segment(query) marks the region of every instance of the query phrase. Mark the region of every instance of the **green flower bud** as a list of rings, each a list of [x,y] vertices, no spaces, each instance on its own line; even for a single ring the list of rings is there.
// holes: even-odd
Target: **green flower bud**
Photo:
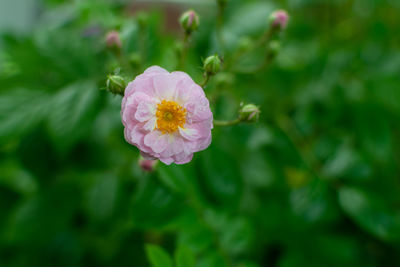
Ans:
[[[257,122],[259,118],[260,110],[256,105],[252,104],[246,104],[248,105],[244,105],[239,111],[239,118],[241,121],[248,122]]]
[[[180,20],[179,20],[182,27],[185,31],[186,34],[190,34],[198,28],[199,24],[199,18],[196,12],[192,10],[189,10],[187,11],[181,15]]]
[[[220,69],[221,65],[221,61],[218,55],[216,53],[215,55],[207,57],[204,62],[203,68],[205,72],[209,75],[215,75]]]
[[[124,92],[126,87],[126,83],[124,79],[120,76],[116,75],[109,75],[107,80],[106,83],[106,89],[111,92],[111,93],[116,94],[124,95]]]

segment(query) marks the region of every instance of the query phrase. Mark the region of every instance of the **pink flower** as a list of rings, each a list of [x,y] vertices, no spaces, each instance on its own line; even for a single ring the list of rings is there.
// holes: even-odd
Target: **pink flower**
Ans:
[[[277,28],[284,29],[286,28],[289,20],[289,16],[287,12],[284,10],[279,10],[275,11],[271,14],[270,19],[273,27]]]
[[[139,148],[143,157],[147,159],[158,159],[168,165],[172,163],[183,164],[191,161],[194,153],[205,149],[211,144],[211,130],[213,126],[213,117],[209,106],[209,102],[204,93],[203,89],[198,85],[184,72],[174,72],[170,73],[158,66],[152,66],[142,74],[136,77],[134,81],[130,82],[126,88],[122,103],[121,113],[122,121],[125,127],[125,138],[127,142]]]

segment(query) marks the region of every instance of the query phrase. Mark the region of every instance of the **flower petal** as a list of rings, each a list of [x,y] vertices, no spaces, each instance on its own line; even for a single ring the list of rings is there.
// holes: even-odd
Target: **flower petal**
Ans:
[[[138,104],[137,109],[135,115],[135,117],[138,121],[143,122],[150,120],[151,118],[155,116],[156,110],[156,104],[154,101],[144,100]]]
[[[152,66],[148,68],[143,72],[146,74],[156,74],[160,73],[164,74],[168,74],[168,71],[156,65],[155,65],[153,66]]]
[[[156,96],[163,100],[172,100],[174,96],[176,89],[176,85],[179,80],[175,79],[169,74],[160,74],[156,76],[155,76],[153,80]]]
[[[156,124],[157,118],[154,116],[152,117],[147,121],[143,127],[146,131],[152,131],[156,128]]]
[[[181,135],[183,137],[188,140],[193,141],[194,141],[200,138],[201,136],[197,129],[191,128],[183,128],[179,127],[179,132]]]
[[[164,151],[168,146],[168,136],[164,134],[163,134],[159,131],[153,131],[149,133],[144,137],[144,144],[149,147],[156,153],[160,153]]]

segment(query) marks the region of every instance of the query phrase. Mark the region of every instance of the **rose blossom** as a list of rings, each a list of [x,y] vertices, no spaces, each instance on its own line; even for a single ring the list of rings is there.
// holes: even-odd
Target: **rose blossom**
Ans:
[[[143,157],[150,159],[158,159],[166,164],[183,164],[191,161],[194,152],[202,151],[211,144],[211,130],[213,126],[213,117],[209,106],[209,102],[204,93],[203,89],[198,85],[184,72],[169,72],[159,66],[152,66],[142,74],[136,77],[134,81],[130,82],[126,88],[122,103],[121,113],[122,121],[125,127],[124,133],[127,142],[139,148]]]

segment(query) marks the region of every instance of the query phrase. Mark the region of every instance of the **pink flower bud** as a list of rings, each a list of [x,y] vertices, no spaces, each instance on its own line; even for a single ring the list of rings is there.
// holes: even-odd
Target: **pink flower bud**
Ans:
[[[122,44],[119,34],[117,31],[113,30],[113,31],[108,32],[106,36],[106,43],[109,48],[114,47],[121,48]]]
[[[182,15],[180,18],[180,23],[182,27],[188,35],[194,31],[198,28],[199,24],[199,18],[196,12],[192,10],[189,10],[182,14]]]
[[[158,161],[157,160],[145,159],[141,157],[139,159],[139,165],[142,170],[147,172],[151,172],[155,170],[154,169]]]
[[[284,29],[286,28],[289,20],[289,16],[287,12],[284,10],[276,10],[278,11],[274,11],[270,16],[270,18],[271,26],[275,28]]]

